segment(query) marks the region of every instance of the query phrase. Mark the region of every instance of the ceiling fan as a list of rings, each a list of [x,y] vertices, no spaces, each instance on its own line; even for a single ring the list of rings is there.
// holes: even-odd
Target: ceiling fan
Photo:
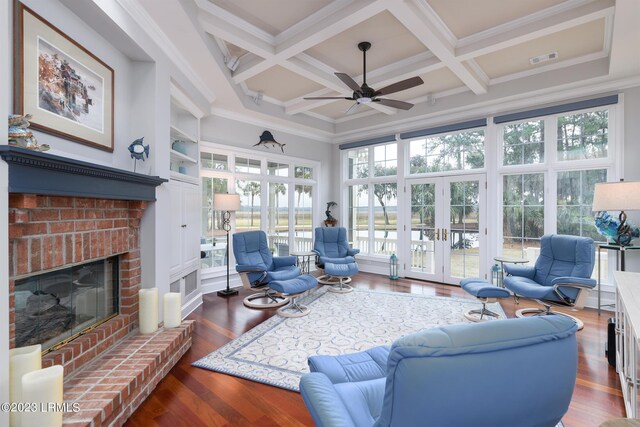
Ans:
[[[359,105],[374,102],[391,107],[404,110],[408,110],[414,106],[414,104],[397,100],[382,98],[378,96],[394,93],[418,86],[424,83],[422,79],[417,76],[397,82],[377,90],[368,86],[366,82],[366,52],[371,48],[371,43],[366,41],[358,44],[359,50],[363,52],[363,83],[360,87],[350,76],[345,73],[336,72],[335,75],[345,84],[354,91],[352,97],[305,97],[304,100],[314,100],[343,99],[357,102],[346,111],[347,114],[355,110]]]

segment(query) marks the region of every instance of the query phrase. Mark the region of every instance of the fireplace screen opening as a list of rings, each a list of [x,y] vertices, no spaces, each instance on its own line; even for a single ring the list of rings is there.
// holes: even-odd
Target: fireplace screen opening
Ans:
[[[118,257],[109,258],[38,275],[15,281],[15,291],[16,347],[41,344],[44,352],[51,350],[58,344],[66,342],[93,327],[118,314]]]

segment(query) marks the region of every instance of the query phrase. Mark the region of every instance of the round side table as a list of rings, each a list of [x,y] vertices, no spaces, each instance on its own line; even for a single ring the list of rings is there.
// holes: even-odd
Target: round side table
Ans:
[[[495,261],[500,262],[501,269],[501,273],[500,282],[496,284],[499,287],[504,287],[504,263],[521,264],[529,263],[529,259],[511,257],[507,256],[498,256],[493,258]]]
[[[310,268],[310,262],[312,257],[316,255],[315,252],[305,251],[301,251],[299,252],[290,252],[290,255],[295,256],[298,258],[297,264],[300,268],[302,274],[309,274]]]

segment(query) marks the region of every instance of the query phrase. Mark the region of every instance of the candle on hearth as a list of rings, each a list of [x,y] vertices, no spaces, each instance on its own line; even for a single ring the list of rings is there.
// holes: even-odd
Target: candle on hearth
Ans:
[[[174,328],[180,326],[182,318],[181,317],[181,297],[180,293],[173,293],[169,292],[169,293],[164,294],[163,300],[164,304],[163,306],[164,312],[164,328]]]
[[[139,292],[139,323],[140,333],[147,334],[155,332],[158,327],[158,292],[157,288],[153,288],[149,289],[141,289]]]
[[[10,364],[9,382],[10,386],[10,402],[18,403],[26,401],[22,396],[22,378],[24,374],[41,369],[41,344],[11,349],[9,352]],[[21,426],[21,413],[12,411],[10,414],[10,424],[13,426]]]
[[[35,411],[27,411],[22,414],[22,426],[61,426],[63,413],[62,411],[63,395],[63,367],[59,365],[55,365],[50,367],[42,369],[25,374],[22,378],[23,400],[29,403]]]

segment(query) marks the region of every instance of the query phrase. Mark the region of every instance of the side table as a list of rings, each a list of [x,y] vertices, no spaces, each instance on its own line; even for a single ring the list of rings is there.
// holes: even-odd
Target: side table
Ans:
[[[616,251],[616,270],[625,271],[625,255],[627,251],[636,250],[640,250],[640,246],[623,246],[611,243],[596,243],[598,269],[597,290],[598,315],[601,315],[601,307],[613,306],[616,304],[601,304],[601,249]]]
[[[304,251],[298,252],[290,252],[290,255],[295,256],[298,258],[297,264],[300,268],[302,274],[309,274],[310,268],[310,262],[312,257],[316,255],[316,252]]]
[[[493,258],[495,261],[500,262],[501,270],[501,275],[499,283],[495,284],[499,287],[504,287],[504,263],[521,264],[529,263],[529,259],[511,257],[507,256],[497,256]]]

